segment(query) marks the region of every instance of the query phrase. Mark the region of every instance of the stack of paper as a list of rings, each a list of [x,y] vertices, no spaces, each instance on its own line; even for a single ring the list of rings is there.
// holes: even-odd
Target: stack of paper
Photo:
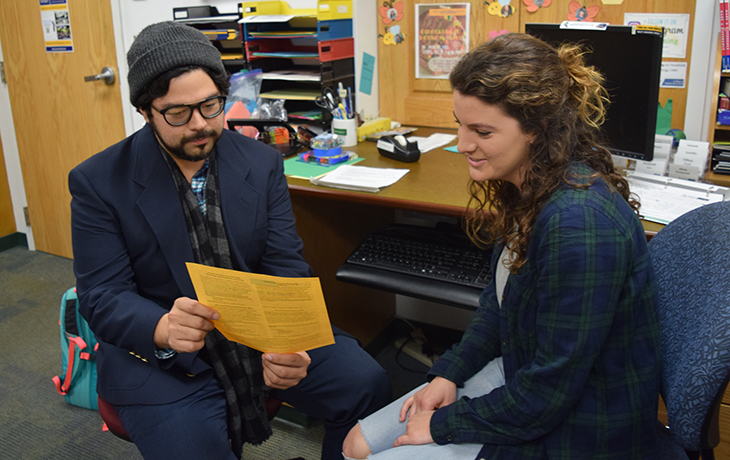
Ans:
[[[380,189],[392,185],[410,171],[407,169],[379,168],[349,165],[344,165],[320,178],[311,178],[310,182],[315,185],[358,191],[364,191],[374,193],[378,193]]]

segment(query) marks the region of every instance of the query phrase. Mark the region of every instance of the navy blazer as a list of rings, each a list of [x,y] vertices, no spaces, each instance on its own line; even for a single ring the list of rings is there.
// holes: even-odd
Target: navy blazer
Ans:
[[[175,401],[201,388],[213,375],[212,368],[195,353],[181,353],[168,360],[157,360],[152,336],[159,320],[180,296],[196,298],[185,264],[194,260],[186,223],[176,188],[153,131],[148,126],[83,162],[68,174],[71,195],[74,265],[81,313],[88,321],[100,344],[97,358],[99,395],[112,404],[160,404]],[[302,242],[297,233],[280,153],[257,141],[224,129],[217,145],[219,185],[223,218],[234,268],[239,270],[288,277],[311,276],[312,271],[302,256]]]

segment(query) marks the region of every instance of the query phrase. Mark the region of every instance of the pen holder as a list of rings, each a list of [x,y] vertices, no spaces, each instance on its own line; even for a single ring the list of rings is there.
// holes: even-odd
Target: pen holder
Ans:
[[[345,142],[341,145],[344,147],[351,147],[357,145],[357,124],[355,118],[347,119],[340,119],[334,118],[331,123],[332,133],[340,137]]]

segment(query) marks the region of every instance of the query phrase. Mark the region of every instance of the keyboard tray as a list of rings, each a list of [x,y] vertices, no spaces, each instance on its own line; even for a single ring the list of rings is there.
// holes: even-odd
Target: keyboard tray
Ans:
[[[491,278],[489,267],[491,251],[476,248],[457,226],[442,224],[434,228],[400,225],[387,228],[369,235],[353,252],[335,274],[338,280],[422,299],[474,310],[478,307],[480,294]]]

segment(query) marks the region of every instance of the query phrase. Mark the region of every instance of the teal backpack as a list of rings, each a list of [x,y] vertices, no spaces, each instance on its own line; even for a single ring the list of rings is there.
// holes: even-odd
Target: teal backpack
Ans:
[[[96,385],[97,381],[96,356],[98,345],[96,339],[87,322],[78,312],[78,301],[75,288],[71,288],[64,293],[61,300],[59,324],[60,324],[62,356],[62,374],[53,378],[57,391],[65,397],[66,401],[70,404],[94,410],[98,410]]]

